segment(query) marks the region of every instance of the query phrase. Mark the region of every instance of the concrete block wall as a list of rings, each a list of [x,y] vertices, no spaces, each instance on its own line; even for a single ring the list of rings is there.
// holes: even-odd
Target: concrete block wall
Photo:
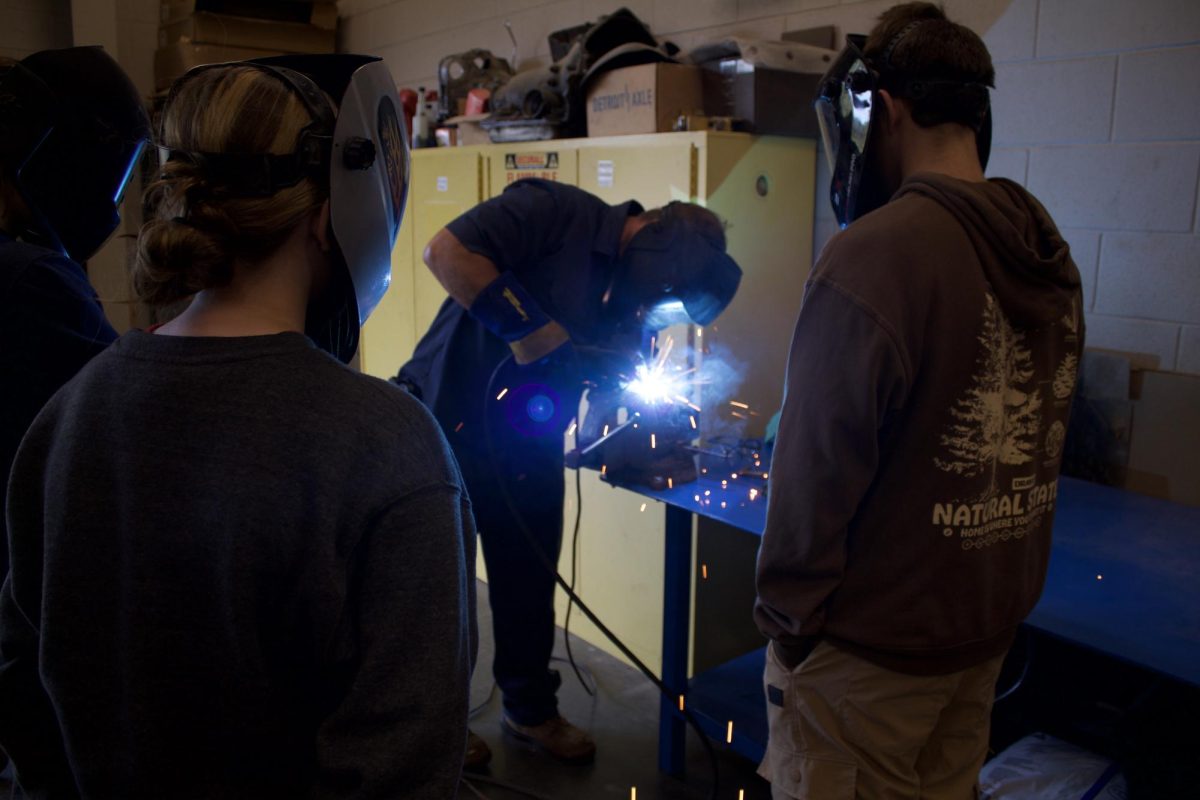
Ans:
[[[995,143],[989,173],[1023,183],[1040,198],[1062,226],[1083,276],[1091,345],[1136,354],[1139,365],[1200,373],[1200,230],[1197,226],[1200,168],[1200,54],[1200,3],[1195,0],[948,0],[947,13],[982,33],[997,66]],[[708,40],[734,34],[776,38],[786,31],[833,23],[842,31],[865,31],[891,0],[558,0],[341,0],[343,49],[377,53],[386,58],[399,85],[435,87],[437,61],[446,54],[481,46],[506,56],[513,50],[503,22],[510,22],[518,39],[518,65],[525,67],[548,60],[546,34],[628,5],[659,34],[686,49]],[[814,239],[815,255],[837,229],[827,200],[828,174],[819,164]]]
[[[997,67],[995,148],[989,174],[1013,178],[1038,196],[1063,229],[1084,279],[1089,346],[1132,353],[1140,366],[1200,374],[1200,230],[1197,226],[1197,188],[1200,177],[1200,84],[1193,78],[1200,70],[1200,3],[1189,0],[1015,0],[984,36]]]
[[[19,59],[43,49],[66,47],[72,44],[71,27],[70,0],[0,0],[0,56]]]

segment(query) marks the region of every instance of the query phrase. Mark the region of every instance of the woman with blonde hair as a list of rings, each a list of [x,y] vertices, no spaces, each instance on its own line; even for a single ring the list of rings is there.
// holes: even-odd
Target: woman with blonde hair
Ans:
[[[408,160],[393,83],[381,61],[358,56],[326,56],[201,66],[175,83],[162,114],[160,175],[146,190],[151,215],[139,234],[134,283],[144,301],[161,307],[191,298],[184,312],[152,332],[127,332],[54,397],[32,426],[16,458],[8,497],[12,571],[0,598],[2,745],[14,755],[17,782],[27,793],[50,797],[454,797],[464,754],[469,678],[474,656],[474,526],[459,471],[432,416],[403,391],[344,366],[356,347],[359,326],[387,288],[390,250],[403,210]]]

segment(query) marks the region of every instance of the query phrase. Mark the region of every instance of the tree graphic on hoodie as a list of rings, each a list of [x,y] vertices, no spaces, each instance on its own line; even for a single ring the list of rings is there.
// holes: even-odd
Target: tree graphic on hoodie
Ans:
[[[1012,327],[992,294],[986,293],[982,324],[977,338],[981,347],[971,385],[950,410],[950,421],[940,439],[946,453],[946,458],[935,457],[934,462],[939,469],[967,477],[975,477],[989,472],[989,487],[979,499],[986,499],[996,494],[998,465],[1018,465],[1030,462],[1037,447],[1042,399],[1036,387],[1029,385],[1035,373],[1030,351],[1025,345],[1025,334]]]

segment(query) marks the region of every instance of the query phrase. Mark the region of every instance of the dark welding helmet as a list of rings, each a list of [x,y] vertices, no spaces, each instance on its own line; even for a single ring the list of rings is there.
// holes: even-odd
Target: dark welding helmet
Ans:
[[[200,71],[237,65],[257,68],[278,78],[303,102],[313,121],[300,134],[293,154],[187,153],[165,150],[162,158],[185,158],[196,162],[227,192],[243,196],[269,196],[308,177],[328,189],[336,259],[329,286],[309,303],[305,332],[322,348],[347,363],[357,350],[360,328],[386,292],[390,282],[391,253],[405,208],[409,178],[409,148],[394,81],[380,58],[357,55],[295,55],[196,67],[175,83],[167,100],[168,105],[182,84]]]
[[[891,68],[890,57],[897,44],[921,22],[908,25],[896,35],[884,50],[881,65],[876,65],[863,54],[867,37],[857,34],[848,35],[846,46],[820,81],[814,102],[826,158],[831,174],[830,199],[837,219],[841,227],[886,203],[888,199],[875,190],[871,175],[870,138],[877,105],[877,90],[886,89],[893,97],[965,105],[971,110],[981,166],[986,169],[991,145],[991,117],[987,86],[973,81],[950,79],[933,75],[908,75]]]
[[[635,329],[658,330],[680,323],[711,324],[733,299],[741,279],[741,269],[725,251],[723,244],[700,232],[675,211],[684,204],[675,202],[663,208],[660,218],[640,229],[628,243],[617,265],[603,299],[604,315],[618,331]]]
[[[32,230],[13,232],[83,263],[112,235],[120,221],[118,210],[129,179],[150,134],[149,122],[137,90],[115,61],[99,47],[80,47],[38,52],[9,67],[0,67],[0,164],[31,211]]]

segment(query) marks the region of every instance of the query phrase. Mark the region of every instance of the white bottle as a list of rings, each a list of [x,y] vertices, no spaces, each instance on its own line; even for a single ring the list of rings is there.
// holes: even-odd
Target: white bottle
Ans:
[[[415,148],[420,147],[427,147],[430,139],[430,127],[429,108],[426,98],[426,91],[424,87],[418,87],[418,99],[413,124],[412,146]]]

